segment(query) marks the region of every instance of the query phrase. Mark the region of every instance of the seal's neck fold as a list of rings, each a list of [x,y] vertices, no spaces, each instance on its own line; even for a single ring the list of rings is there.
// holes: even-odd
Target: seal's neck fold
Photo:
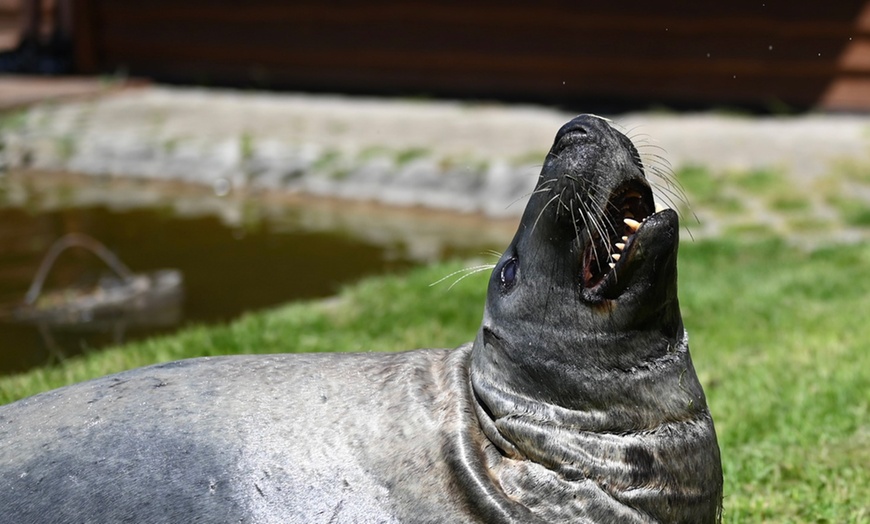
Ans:
[[[617,433],[635,433],[651,431],[665,424],[691,419],[706,411],[706,399],[696,376],[688,350],[688,338],[685,332],[677,345],[666,348],[655,357],[638,363],[629,369],[591,369],[576,378],[575,394],[569,398],[542,400],[520,392],[529,390],[522,384],[515,384],[500,374],[487,373],[482,370],[504,369],[504,363],[491,361],[481,366],[481,354],[499,350],[487,342],[482,334],[477,337],[472,352],[471,383],[486,436],[509,455],[540,456],[541,441],[534,437],[537,427],[561,428],[576,432]]]

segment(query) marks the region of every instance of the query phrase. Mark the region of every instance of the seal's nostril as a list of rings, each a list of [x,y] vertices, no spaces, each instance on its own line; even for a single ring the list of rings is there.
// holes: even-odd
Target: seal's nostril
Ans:
[[[577,137],[585,137],[591,134],[589,127],[576,122],[571,122],[564,126],[557,135],[556,140],[558,141],[568,136]]]
[[[568,145],[585,143],[591,141],[596,141],[605,137],[610,136],[610,124],[608,120],[594,115],[584,114],[576,117],[562,126],[557,133],[554,144],[565,143]]]
[[[588,126],[573,121],[561,128],[557,135],[554,145],[554,152],[557,153],[567,147],[583,144],[588,142],[593,138],[594,134]]]

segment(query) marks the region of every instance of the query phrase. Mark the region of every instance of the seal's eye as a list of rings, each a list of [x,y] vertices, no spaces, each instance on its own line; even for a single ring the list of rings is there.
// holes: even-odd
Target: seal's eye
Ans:
[[[506,261],[502,267],[500,273],[500,279],[503,288],[510,289],[514,284],[516,277],[517,262],[516,258],[511,258]]]

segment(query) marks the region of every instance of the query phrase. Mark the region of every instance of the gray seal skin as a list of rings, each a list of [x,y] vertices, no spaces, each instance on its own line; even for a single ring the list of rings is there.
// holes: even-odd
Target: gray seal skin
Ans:
[[[584,114],[559,130],[515,237],[492,272],[482,324],[474,342],[452,350],[420,350],[398,353],[244,356],[192,359],[133,370],[37,395],[0,408],[0,515],[10,523],[135,522],[155,523],[390,522],[446,522],[529,523],[542,522],[711,523],[720,520],[723,475],[713,423],[690,358],[676,291],[677,215],[671,210],[656,211],[636,147],[602,119]]]

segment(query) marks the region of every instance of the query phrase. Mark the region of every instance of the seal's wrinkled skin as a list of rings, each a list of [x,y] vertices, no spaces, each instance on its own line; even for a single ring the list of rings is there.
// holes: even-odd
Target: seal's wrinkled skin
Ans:
[[[14,523],[71,522],[491,522],[716,522],[720,513],[722,480],[718,447],[710,415],[690,358],[676,294],[677,215],[671,210],[656,212],[637,152],[629,140],[598,117],[580,116],[560,129],[515,237],[492,273],[482,325],[474,342],[453,350],[420,350],[394,354],[237,356],[188,360],[134,370],[45,393],[0,408],[0,516]]]

